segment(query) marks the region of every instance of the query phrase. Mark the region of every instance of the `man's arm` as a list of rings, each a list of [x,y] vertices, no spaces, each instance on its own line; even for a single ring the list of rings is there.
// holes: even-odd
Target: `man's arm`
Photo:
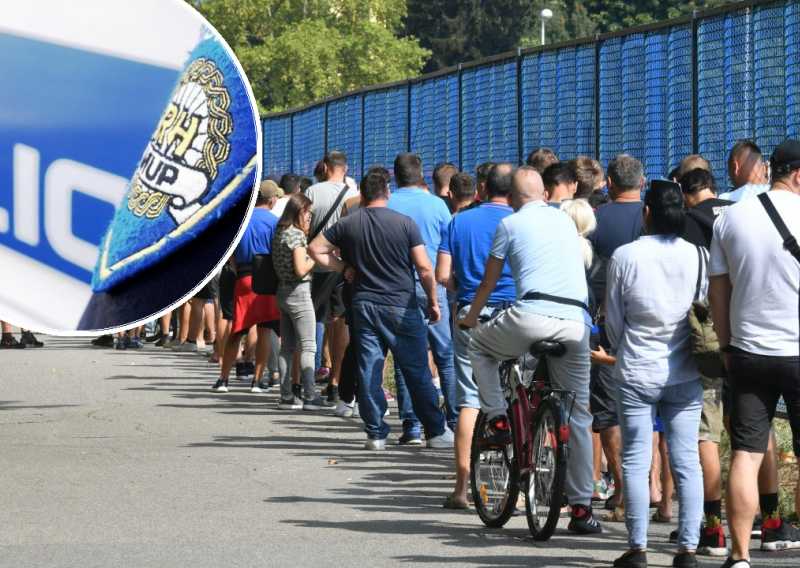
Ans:
[[[622,274],[620,268],[613,257],[608,263],[607,272],[607,285],[605,303],[605,327],[607,336],[610,344],[613,349],[618,349],[624,333],[625,309],[625,302],[622,287]]]
[[[351,283],[355,273],[354,269],[345,263],[334,254],[337,247],[328,241],[324,235],[318,235],[309,246],[309,254],[314,261],[320,266],[336,272],[344,274],[346,279]]]
[[[425,311],[425,315],[429,324],[437,323],[441,317],[441,313],[438,304],[438,298],[433,270],[429,259],[426,253],[424,245],[418,245],[410,248],[410,257],[417,271],[420,283],[428,298],[428,305]]]
[[[458,325],[470,328],[475,328],[478,324],[478,316],[488,301],[491,294],[494,290],[502,274],[505,264],[505,260],[489,255],[485,268],[484,276],[476,292],[468,314],[462,319],[458,321]]]
[[[725,347],[730,345],[731,338],[730,317],[730,305],[731,283],[729,274],[723,274],[715,276],[711,276],[709,280],[708,298],[711,306],[711,312],[713,317],[714,325],[720,347]]]
[[[452,258],[450,254],[439,251],[437,258],[437,262],[435,272],[437,282],[452,292],[457,292],[457,280],[456,280],[453,268]]]

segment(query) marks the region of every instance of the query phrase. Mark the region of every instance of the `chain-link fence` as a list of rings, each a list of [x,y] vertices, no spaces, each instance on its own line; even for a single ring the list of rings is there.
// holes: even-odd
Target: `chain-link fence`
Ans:
[[[726,164],[728,150],[741,138],[753,138],[767,157],[785,137],[800,138],[800,0],[747,1],[659,23],[577,41],[524,50],[480,60],[410,80],[367,88],[263,118],[264,174],[290,172],[309,176],[325,151],[338,150],[347,153],[350,172],[357,180],[370,165],[379,164],[391,169],[395,155],[409,150],[422,155],[427,179],[436,163],[449,161],[465,172],[488,160],[522,163],[528,152],[537,147],[550,147],[563,161],[582,154],[599,159],[605,166],[617,153],[629,153],[644,162],[647,178],[665,177],[687,154],[700,153],[710,160],[721,189],[728,183]]]

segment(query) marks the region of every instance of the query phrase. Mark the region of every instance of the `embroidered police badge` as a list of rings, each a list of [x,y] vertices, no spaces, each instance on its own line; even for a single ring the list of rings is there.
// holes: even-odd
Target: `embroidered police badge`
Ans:
[[[257,123],[244,80],[225,48],[214,37],[206,37],[193,51],[156,129],[131,180],[126,196],[103,239],[92,283],[94,292],[103,292],[168,256],[203,232],[234,205],[254,192],[257,166]]]

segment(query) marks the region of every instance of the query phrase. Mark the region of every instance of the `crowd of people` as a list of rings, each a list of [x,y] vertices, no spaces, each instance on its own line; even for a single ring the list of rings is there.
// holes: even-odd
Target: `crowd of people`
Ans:
[[[314,180],[290,173],[266,176],[244,236],[221,273],[175,314],[162,317],[156,343],[177,351],[202,351],[208,341],[221,370],[212,392],[227,393],[232,369],[257,394],[279,385],[278,410],[332,411],[336,416],[362,418],[367,450],[384,451],[391,432],[388,422],[387,353],[392,354],[398,411],[403,426],[396,443],[454,449],[457,480],[443,507],[469,509],[470,447],[479,410],[490,418],[482,444],[496,446],[511,443],[506,403],[498,378],[498,363],[525,355],[536,340],[562,342],[567,353],[550,361],[551,378],[575,396],[570,421],[570,453],[566,491],[572,533],[601,534],[601,521],[626,523],[630,549],[613,563],[619,568],[647,567],[647,524],[672,522],[674,489],[678,495],[675,567],[696,567],[698,555],[725,557],[724,568],[749,567],[751,536],[759,536],[762,551],[800,548],[800,533],[779,513],[776,446],[771,424],[782,395],[792,428],[794,451],[800,456],[800,322],[800,247],[785,234],[800,235],[800,141],[788,140],[778,146],[767,163],[754,141],[742,140],[731,149],[727,165],[733,191],[719,195],[710,163],[700,155],[687,156],[664,180],[646,180],[642,163],[628,155],[618,155],[605,167],[588,156],[562,161],[549,149],[534,150],[520,168],[510,163],[482,163],[472,175],[448,163],[435,165],[429,190],[419,155],[398,154],[391,173],[381,166],[371,166],[357,185],[349,175],[346,155],[329,151],[316,167]],[[729,550],[722,522],[722,476],[719,447],[724,428],[733,448],[724,503],[732,542]],[[140,347],[140,329],[103,337],[94,343],[120,349]],[[265,261],[274,270],[275,294],[255,293],[254,280]]]

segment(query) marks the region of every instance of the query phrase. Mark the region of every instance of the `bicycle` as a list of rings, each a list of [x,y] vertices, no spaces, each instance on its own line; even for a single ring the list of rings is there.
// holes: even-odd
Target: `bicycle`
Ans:
[[[503,527],[516,509],[519,492],[524,491],[528,527],[533,539],[543,541],[549,539],[555,530],[563,502],[569,452],[569,420],[574,404],[574,392],[552,387],[547,358],[563,356],[566,348],[558,342],[538,341],[531,347],[530,352],[538,361],[530,382],[525,382],[522,369],[525,357],[505,361],[500,364],[500,380],[508,401],[508,417],[513,442],[507,446],[483,447],[481,441],[488,426],[488,418],[483,412],[479,412],[473,436],[471,451],[470,484],[476,510],[483,523],[490,527]],[[572,401],[567,412],[567,399],[571,395]]]

